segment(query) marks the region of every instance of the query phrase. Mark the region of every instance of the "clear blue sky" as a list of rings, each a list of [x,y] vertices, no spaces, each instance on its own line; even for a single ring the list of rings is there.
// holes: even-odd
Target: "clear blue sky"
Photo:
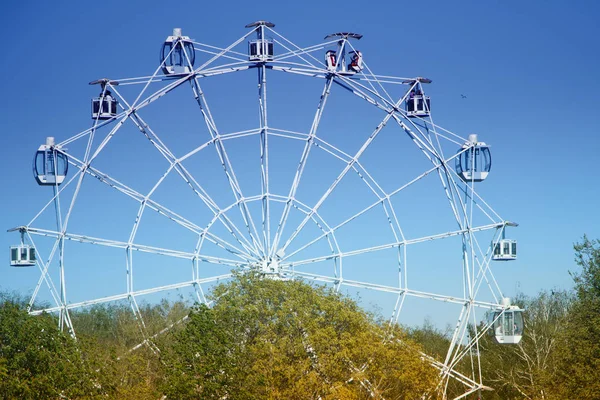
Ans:
[[[74,1],[30,4],[13,3],[3,7],[0,29],[5,45],[0,65],[4,94],[0,99],[0,128],[5,150],[0,216],[0,247],[5,249],[18,242],[18,236],[4,230],[27,223],[50,197],[49,189],[38,187],[31,174],[31,157],[47,135],[62,140],[90,126],[89,101],[98,91],[86,83],[101,77],[125,77],[151,74],[156,67],[160,46],[173,27],[182,27],[185,34],[201,42],[223,47],[244,34],[246,23],[261,19],[273,21],[278,32],[302,46],[320,42],[326,34],[351,30],[365,35],[359,44],[367,62],[381,75],[426,76],[434,81],[428,88],[437,124],[465,136],[474,132],[493,147],[493,168],[489,179],[482,183],[481,193],[504,218],[520,223],[513,236],[519,240],[519,260],[494,268],[507,296],[520,291],[532,295],[543,289],[572,287],[569,270],[576,271],[571,246],[585,234],[592,238],[600,238],[598,155],[600,148],[600,82],[596,76],[599,69],[600,29],[597,23],[600,7],[595,1],[560,2],[556,1],[372,2],[202,2],[128,2],[108,1],[91,3]],[[120,230],[119,219],[124,218],[123,230],[130,229],[137,208],[126,202],[117,210],[102,211],[103,206],[92,193],[81,199],[81,234],[91,227]],[[133,141],[116,142],[112,161],[113,173],[128,183],[138,182],[144,189],[156,181],[156,174],[144,178],[145,165],[136,170],[118,161],[126,157],[139,163]],[[38,272],[8,268],[8,256],[0,271],[0,289],[28,293],[37,281]],[[244,106],[244,97],[236,98],[234,87],[215,85],[215,114]],[[156,245],[168,243],[169,238],[160,237],[161,224],[146,233],[146,239]],[[293,125],[297,119],[309,122],[298,113],[282,111],[276,117]],[[95,250],[90,250],[89,264],[79,267],[93,269]],[[397,153],[385,148],[382,158],[394,159]],[[171,121],[166,117],[155,121],[166,128]],[[103,286],[101,274],[89,275]],[[308,98],[315,106],[318,92]],[[421,218],[418,222],[424,226],[433,222]],[[123,291],[121,285],[108,292]]]

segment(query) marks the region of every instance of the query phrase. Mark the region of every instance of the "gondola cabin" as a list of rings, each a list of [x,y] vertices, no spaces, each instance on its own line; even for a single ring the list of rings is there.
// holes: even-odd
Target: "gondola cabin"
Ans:
[[[469,141],[465,143],[459,151],[459,154],[456,158],[455,166],[457,174],[465,182],[481,182],[486,179],[491,169],[491,155],[489,147],[485,143],[477,141],[477,135],[469,135]]]
[[[54,137],[48,137],[45,145],[40,146],[34,157],[33,164],[33,174],[38,184],[44,186],[58,185],[62,184],[67,174],[68,168],[68,159],[66,154],[59,152],[54,145]]]
[[[273,40],[269,38],[258,38],[248,42],[249,61],[265,62],[273,60],[274,52],[274,47]]]
[[[36,262],[36,254],[34,246],[23,244],[16,246],[10,246],[10,266],[17,267],[23,267],[34,266]]]
[[[358,73],[359,72],[363,69],[363,57],[361,52],[357,50],[356,51],[352,51],[348,54],[351,56],[351,61],[348,65],[348,72]]]
[[[430,97],[424,95],[420,92],[411,91],[408,98],[405,103],[406,109],[406,113],[407,117],[413,118],[418,117],[426,117],[430,115]]]
[[[110,91],[106,91],[105,93],[101,93],[99,97],[92,99],[92,120],[108,120],[116,116],[117,112],[117,100],[112,96]]]
[[[506,309],[498,310],[493,313],[493,334],[497,342],[501,344],[518,344],[522,338],[524,327],[523,310],[516,306],[511,306]]]
[[[174,28],[172,36],[168,36],[162,47],[160,55],[160,60],[164,74],[166,75],[181,74],[186,74],[192,72],[195,61],[195,52],[193,43],[189,37],[183,36],[180,28]]]
[[[516,260],[517,256],[517,241],[510,239],[502,239],[493,244],[493,253],[492,258],[493,260],[502,261]]]
[[[325,59],[326,66],[329,71],[334,71],[336,70],[337,60],[337,55],[336,51],[330,50],[326,52]]]

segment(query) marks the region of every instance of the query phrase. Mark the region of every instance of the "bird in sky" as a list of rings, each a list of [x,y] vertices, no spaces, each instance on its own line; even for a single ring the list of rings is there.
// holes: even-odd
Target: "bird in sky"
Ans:
[[[466,95],[462,94],[461,93],[461,98],[465,99],[468,97]]]

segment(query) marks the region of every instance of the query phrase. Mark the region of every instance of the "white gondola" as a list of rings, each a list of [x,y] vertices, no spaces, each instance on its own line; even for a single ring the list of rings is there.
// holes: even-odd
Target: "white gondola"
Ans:
[[[23,267],[34,266],[36,262],[36,255],[35,248],[30,245],[23,244],[19,245],[10,247],[10,266],[17,267]]]
[[[45,186],[50,185],[59,185],[63,183],[68,171],[68,159],[66,154],[59,152],[55,145],[53,136],[46,139],[46,144],[40,146],[36,153],[33,163],[33,173],[35,178],[39,185]]]
[[[486,179],[491,169],[491,154],[488,146],[483,142],[478,142],[477,135],[473,134],[469,136],[469,140],[459,150],[460,155],[456,159],[455,167],[457,173],[464,182],[480,182]]]
[[[352,51],[348,54],[351,55],[351,61],[348,65],[348,69],[347,67],[348,72],[352,72],[357,73],[363,70],[363,57],[361,52],[357,50],[356,51]]]
[[[274,44],[273,39],[265,37],[265,28],[272,28],[276,25],[270,22],[260,20],[246,25],[246,28],[254,28],[258,38],[248,41],[248,49],[249,61],[262,62],[272,61],[274,56]]]
[[[117,112],[117,100],[112,96],[111,92],[107,90],[104,94],[100,93],[99,97],[93,98],[92,101],[92,119],[104,120],[108,120],[116,116]]]
[[[522,338],[524,329],[523,310],[516,306],[508,306],[507,304],[506,308],[496,310],[493,314],[493,334],[497,342],[501,344],[518,344]],[[503,299],[503,303],[508,304],[510,303],[510,299]]]
[[[195,61],[195,52],[193,43],[188,36],[182,36],[182,32],[180,28],[173,28],[173,36],[168,36],[162,47],[160,55],[160,60],[164,74],[166,75],[179,74],[186,74],[192,72]]]
[[[337,39],[337,50],[328,50],[325,54],[325,64],[328,71],[335,72],[345,76],[351,76],[363,70],[363,57],[361,52],[357,50],[347,51],[349,47],[348,43],[349,39],[358,40],[362,39],[362,35],[350,32],[338,32],[326,36],[324,40]]]
[[[493,244],[493,249],[492,259],[499,261],[505,261],[516,260],[517,256],[517,241],[513,239],[501,239],[497,242]]]
[[[409,97],[406,101],[406,112],[407,116],[411,118],[420,117],[426,117],[430,115],[430,97],[424,95],[419,91],[411,91]]]
[[[249,41],[249,60],[252,61],[265,62],[273,60],[274,53],[274,49],[273,40],[269,38],[260,38]]]

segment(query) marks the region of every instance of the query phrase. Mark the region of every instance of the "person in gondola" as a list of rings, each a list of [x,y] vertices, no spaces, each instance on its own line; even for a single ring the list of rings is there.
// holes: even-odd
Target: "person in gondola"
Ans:
[[[351,61],[351,62],[348,67],[349,69],[355,72],[360,72],[361,69],[360,64],[360,56],[361,58],[360,52],[356,51],[353,55]]]
[[[499,324],[498,325],[495,329],[495,335],[498,336],[502,336],[504,335],[504,331],[502,326],[503,325]]]
[[[104,95],[104,99],[102,103],[102,113],[111,113],[111,106],[113,99],[112,95],[110,91],[111,90],[106,90]]]

